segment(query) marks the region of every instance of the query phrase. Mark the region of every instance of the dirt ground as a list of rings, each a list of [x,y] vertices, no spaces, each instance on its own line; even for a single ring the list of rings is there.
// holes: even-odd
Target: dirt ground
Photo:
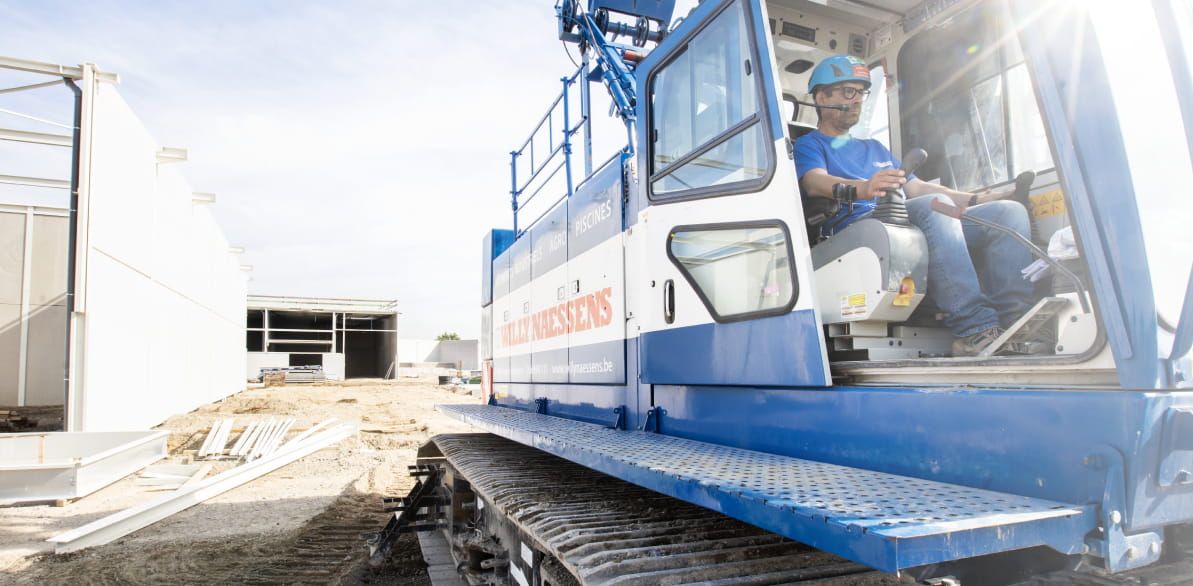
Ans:
[[[436,404],[478,402],[478,397],[426,382],[375,380],[252,389],[168,420],[159,428],[170,430],[168,462],[177,462],[185,450],[197,450],[214,420],[232,417],[237,428],[274,415],[297,418],[290,436],[329,417],[360,422],[357,435],[111,543],[72,554],[55,555],[45,539],[161,494],[136,485],[131,476],[63,507],[43,505],[0,507],[0,584],[318,583],[429,584],[416,538],[404,536],[390,562],[380,570],[367,567],[362,533],[379,529],[387,517],[381,510],[380,497],[407,494],[413,483],[405,468],[414,462],[417,447],[434,434],[475,430],[434,410]],[[220,462],[213,473],[233,465]]]

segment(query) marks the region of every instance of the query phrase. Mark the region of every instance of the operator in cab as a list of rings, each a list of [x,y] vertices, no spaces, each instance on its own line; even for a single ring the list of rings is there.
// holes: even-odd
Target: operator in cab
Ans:
[[[857,190],[852,213],[830,220],[835,233],[875,210],[876,200],[888,190],[903,189],[908,198],[906,206],[912,224],[923,232],[929,249],[928,296],[945,315],[944,322],[953,335],[953,356],[974,356],[987,347],[1034,304],[1033,285],[1022,277],[1020,271],[1032,262],[1031,254],[1020,244],[998,231],[933,212],[930,206],[933,199],[959,206],[971,206],[967,213],[1013,229],[1030,238],[1029,214],[1021,203],[1001,199],[1011,192],[972,194],[929,183],[903,173],[900,162],[879,140],[851,138],[849,130],[858,123],[864,99],[870,94],[870,71],[863,61],[851,56],[837,55],[821,61],[812,72],[809,88],[819,116],[817,129],[799,138],[795,144],[795,162],[803,197],[833,198],[834,185],[844,184]],[[818,106],[844,107],[837,109]]]

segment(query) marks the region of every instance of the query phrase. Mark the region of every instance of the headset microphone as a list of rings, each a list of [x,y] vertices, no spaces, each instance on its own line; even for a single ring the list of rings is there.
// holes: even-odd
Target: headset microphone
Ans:
[[[795,103],[802,105],[807,106],[813,107],[821,109],[829,109],[843,111],[848,111],[852,110],[852,107],[848,105],[825,105],[795,100]]]

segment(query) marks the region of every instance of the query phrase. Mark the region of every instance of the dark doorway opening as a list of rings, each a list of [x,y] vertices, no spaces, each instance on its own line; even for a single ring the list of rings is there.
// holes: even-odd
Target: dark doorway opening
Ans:
[[[319,366],[323,366],[323,356],[320,354],[307,354],[291,353],[288,357],[288,362],[289,366],[294,367]]]

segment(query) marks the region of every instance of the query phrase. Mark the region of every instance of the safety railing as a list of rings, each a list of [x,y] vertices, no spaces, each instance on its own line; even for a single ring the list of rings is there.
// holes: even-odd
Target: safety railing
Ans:
[[[590,119],[589,104],[587,93],[587,60],[573,74],[561,78],[562,90],[519,148],[511,152],[511,204],[513,212],[513,228],[516,235],[520,235],[518,215],[551,181],[562,170],[566,184],[566,196],[571,197],[575,185],[572,173],[572,154],[573,136],[586,126]],[[578,81],[581,85],[581,112],[574,124],[570,92]],[[518,170],[519,160],[526,160],[529,175],[520,183]],[[586,169],[591,169],[590,152],[586,147],[584,151]],[[545,145],[541,144],[540,133],[545,129]],[[535,189],[526,194],[533,184]]]

